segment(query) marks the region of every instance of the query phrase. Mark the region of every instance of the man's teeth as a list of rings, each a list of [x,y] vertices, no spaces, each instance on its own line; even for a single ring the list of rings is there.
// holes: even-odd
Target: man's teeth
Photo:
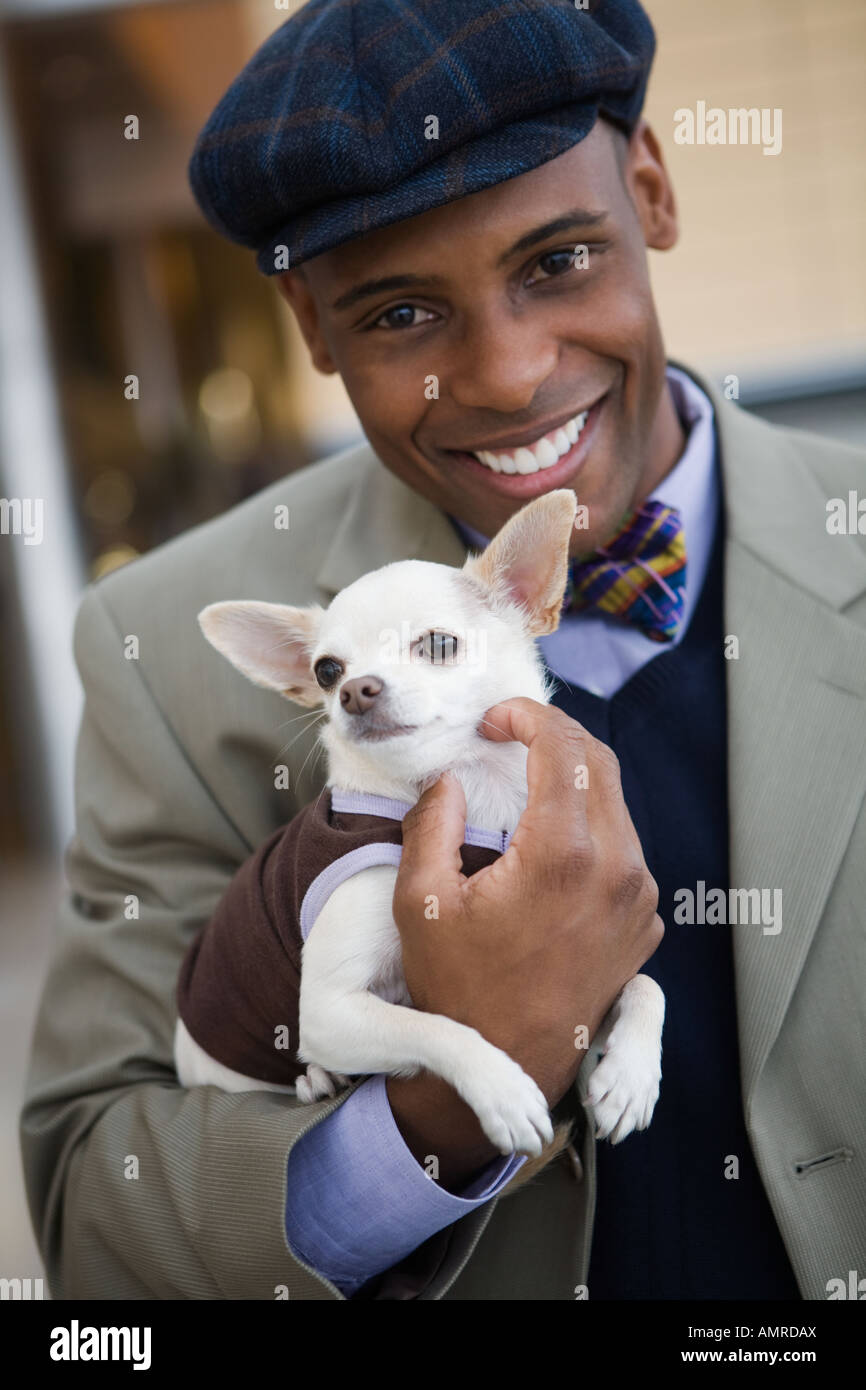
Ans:
[[[482,463],[494,471],[509,474],[530,474],[551,467],[573,447],[584,427],[589,412],[585,411],[570,420],[563,426],[543,437],[532,446],[496,453],[485,451],[475,452],[474,456]]]

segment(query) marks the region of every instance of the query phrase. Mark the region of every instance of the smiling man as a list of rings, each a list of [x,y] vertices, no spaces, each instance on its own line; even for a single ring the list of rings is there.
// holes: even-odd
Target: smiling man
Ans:
[[[295,311],[318,370],[340,373],[372,446],[385,466],[425,498],[490,536],[528,499],[555,488],[572,487],[588,510],[588,527],[575,532],[573,554],[590,554],[616,530],[616,524],[668,474],[684,448],[684,431],[665,383],[665,354],[649,282],[646,248],[667,249],[676,241],[675,202],[656,139],[644,121],[630,140],[603,117],[567,152],[514,179],[341,245],[277,280]],[[434,379],[435,396],[424,385]]]
[[[214,227],[250,248],[296,314],[316,368],[342,375],[367,442],[305,469],[92,586],[79,610],[75,650],[87,697],[78,753],[77,816],[58,954],[45,988],[21,1133],[31,1206],[55,1297],[374,1299],[822,1299],[861,1262],[866,1242],[866,1096],[855,1040],[862,1036],[866,841],[866,563],[862,536],[829,534],[826,505],[863,478],[863,453],[749,418],[696,373],[667,361],[647,271],[648,251],[674,247],[676,206],[658,140],[640,116],[655,40],[636,0],[313,0],[271,36],[232,85],[202,131],[189,167],[193,190]],[[323,790],[312,729],[285,719],[278,695],[241,682],[195,633],[197,612],[221,598],[321,604],[370,569],[411,557],[458,566],[530,498],[560,487],[576,491],[580,512],[559,628],[539,641],[556,686],[551,709],[520,699],[497,707],[495,736],[530,745],[526,850],[505,853],[509,889],[489,898],[455,873],[464,826],[462,794],[444,778],[407,815],[394,909],[412,1001],[471,1025],[523,1064],[574,1138],[521,1186],[522,1154],[497,1155],[458,1095],[436,1077],[363,1077],[304,1106],[291,1094],[178,1087],[172,1064],[177,974],[190,944],[209,922],[237,946],[252,1019],[269,979],[257,942],[273,940],[294,880],[285,822]],[[580,1050],[625,982],[644,967],[667,996],[660,1098],[650,1128],[614,1145],[596,1137],[586,1091],[597,1057]],[[265,1024],[296,1037],[297,962],[287,966],[285,1017]],[[216,978],[207,1002],[213,1046],[227,1045],[219,992],[238,985]],[[431,891],[453,907],[432,923],[423,910]],[[119,1178],[130,1153],[141,1167],[135,1185]],[[140,660],[124,660],[124,635],[138,635]],[[577,795],[592,844],[575,836]],[[285,1051],[286,1085],[305,1070]]]

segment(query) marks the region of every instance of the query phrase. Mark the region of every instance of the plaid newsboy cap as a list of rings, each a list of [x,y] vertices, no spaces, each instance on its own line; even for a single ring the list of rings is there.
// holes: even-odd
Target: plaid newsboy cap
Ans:
[[[564,153],[588,134],[600,114],[630,134],[640,115],[655,46],[652,24],[636,0],[411,0],[311,0],[269,36],[225,93],[197,138],[189,164],[190,187],[210,224],[224,236],[257,251],[257,266],[264,275],[278,274],[356,237],[520,175]]]

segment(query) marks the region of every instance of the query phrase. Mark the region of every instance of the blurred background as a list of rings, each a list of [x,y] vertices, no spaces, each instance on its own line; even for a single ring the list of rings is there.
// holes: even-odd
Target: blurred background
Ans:
[[[42,1270],[27,1218],[19,1169],[17,1117],[40,981],[52,946],[64,846],[72,832],[72,766],[81,695],[71,655],[71,626],[83,586],[280,477],[360,437],[358,422],[338,380],[313,372],[290,312],[247,251],[221,240],[203,221],[187,185],[186,166],[196,134],[218,99],[259,44],[299,5],[292,0],[112,0],[0,0],[0,499],[44,499],[44,536],[31,546],[7,519],[0,542],[0,1276],[38,1276]],[[859,0],[643,0],[657,30],[658,51],[645,112],[662,145],[678,197],[683,239],[673,252],[650,257],[668,353],[722,383],[736,376],[741,405],[770,419],[866,445],[866,4]],[[674,111],[709,106],[782,109],[782,152],[766,157],[760,147],[676,145]],[[124,139],[124,121],[138,117],[139,139]]]

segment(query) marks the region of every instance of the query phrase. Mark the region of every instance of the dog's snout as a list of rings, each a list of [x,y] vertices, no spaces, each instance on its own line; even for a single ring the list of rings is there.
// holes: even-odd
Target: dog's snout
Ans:
[[[376,676],[370,675],[351,679],[344,683],[340,692],[340,702],[343,708],[350,714],[363,714],[372,706],[376,698],[384,688],[384,682]]]

